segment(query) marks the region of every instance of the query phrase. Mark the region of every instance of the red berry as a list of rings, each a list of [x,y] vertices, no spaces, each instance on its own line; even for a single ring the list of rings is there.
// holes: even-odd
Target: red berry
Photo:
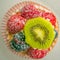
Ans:
[[[56,21],[56,16],[55,18],[54,14],[48,12],[44,12],[46,13],[43,13],[43,17],[46,19],[49,19],[53,26],[54,25],[55,27]]]
[[[16,14],[12,16],[11,16],[7,23],[7,27],[9,31],[9,32],[13,34],[18,32],[23,29],[25,21],[27,20],[19,15],[21,14]]]
[[[31,48],[28,50],[28,55],[29,53],[30,57],[35,58],[38,59],[36,58],[41,58],[45,57],[48,52],[48,50],[40,50]]]
[[[42,16],[42,14],[43,12],[37,9],[33,4],[28,4],[30,5],[27,5],[22,8],[22,12],[21,13],[23,14],[21,14],[24,18],[28,19],[33,18],[40,16]]]

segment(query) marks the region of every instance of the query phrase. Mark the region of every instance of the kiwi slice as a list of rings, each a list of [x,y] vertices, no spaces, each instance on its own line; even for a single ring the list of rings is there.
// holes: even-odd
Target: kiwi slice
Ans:
[[[26,38],[25,41],[27,43],[33,48],[42,49],[46,49],[50,47],[54,39],[54,34],[55,36],[54,31],[54,30],[51,23],[45,19],[40,17],[36,17],[38,18],[29,19],[26,23],[24,28],[25,38]]]

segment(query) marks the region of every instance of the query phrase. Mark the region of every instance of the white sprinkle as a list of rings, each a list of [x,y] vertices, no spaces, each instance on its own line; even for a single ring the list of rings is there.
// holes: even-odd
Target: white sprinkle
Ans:
[[[14,15],[16,13],[14,12],[11,14]]]
[[[6,34],[9,34],[7,31]]]
[[[53,43],[53,47],[55,44],[56,43]]]
[[[11,38],[7,37],[7,41],[8,40]]]
[[[53,24],[52,27],[54,28]]]
[[[51,20],[47,18],[48,22],[49,21]]]
[[[22,23],[25,24],[25,23],[22,19]]]
[[[17,9],[16,12],[19,12],[19,9]]]
[[[36,5],[33,5],[37,8],[40,8]]]
[[[52,48],[53,47],[50,47],[50,51]]]
[[[47,12],[52,12],[46,9],[41,6],[39,7],[41,10],[45,10]]]

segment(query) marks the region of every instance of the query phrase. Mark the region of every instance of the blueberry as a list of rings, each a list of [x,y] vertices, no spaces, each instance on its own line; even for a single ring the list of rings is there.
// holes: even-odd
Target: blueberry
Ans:
[[[25,44],[25,36],[23,32],[24,31],[14,34],[13,38],[10,43],[11,48],[18,52],[21,51],[23,51],[29,48],[29,46],[26,42]]]
[[[25,41],[25,36],[23,32],[18,32],[20,33],[16,33],[14,36],[14,38],[15,38],[20,41]]]
[[[13,39],[10,43],[11,48],[18,52],[27,50],[29,47],[29,45],[25,43],[23,44],[17,44]]]
[[[57,38],[58,34],[59,33],[55,30],[54,29],[55,33],[55,38]]]

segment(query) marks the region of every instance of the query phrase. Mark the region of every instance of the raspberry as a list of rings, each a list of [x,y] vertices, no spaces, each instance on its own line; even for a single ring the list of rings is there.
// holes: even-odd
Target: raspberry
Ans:
[[[54,25],[55,27],[56,23],[56,18],[52,13],[46,12],[42,14],[44,15],[42,16],[46,19],[49,19],[53,26]]]
[[[24,6],[22,9],[21,16],[27,19],[29,19],[37,17],[44,17],[45,19],[49,19],[53,26],[54,25],[55,27],[56,23],[56,18],[53,13],[46,12],[41,10],[39,10],[32,4],[31,4]]]
[[[23,29],[26,19],[22,17],[18,14],[14,14],[16,15],[11,16],[7,23],[7,27],[9,31],[9,32],[13,34],[18,32]]]
[[[21,16],[27,19],[38,17],[43,15],[42,14],[43,12],[37,9],[33,4],[31,4],[24,6],[22,9]]]
[[[29,53],[30,57],[37,59],[42,58],[48,53],[48,50],[40,50],[31,48],[28,50],[28,55]]]

